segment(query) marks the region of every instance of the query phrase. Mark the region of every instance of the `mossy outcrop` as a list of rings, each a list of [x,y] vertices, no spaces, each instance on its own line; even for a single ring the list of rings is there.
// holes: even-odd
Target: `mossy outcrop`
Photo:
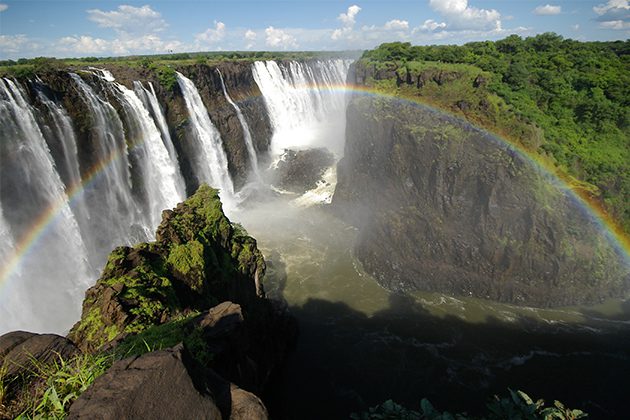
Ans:
[[[91,351],[127,334],[140,332],[151,326],[164,323],[192,312],[205,310],[223,301],[229,300],[250,308],[264,296],[261,280],[265,271],[264,258],[256,246],[256,241],[247,235],[241,228],[235,229],[223,212],[217,191],[203,184],[194,195],[174,209],[164,211],[163,220],[158,228],[155,242],[138,244],[133,247],[118,247],[111,254],[100,278],[86,293],[81,320],[72,328],[69,337],[85,350]]]

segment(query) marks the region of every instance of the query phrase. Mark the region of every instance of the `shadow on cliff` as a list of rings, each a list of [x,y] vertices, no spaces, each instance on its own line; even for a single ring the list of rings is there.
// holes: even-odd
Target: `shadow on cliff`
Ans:
[[[350,413],[363,411],[390,398],[409,407],[418,409],[421,398],[427,397],[437,408],[474,414],[483,410],[485,402],[495,394],[506,395],[508,387],[525,391],[534,398],[542,398],[551,404],[555,398],[574,408],[579,408],[591,414],[591,418],[618,418],[625,409],[626,392],[630,385],[630,328],[603,330],[584,325],[578,327],[559,324],[546,324],[532,318],[522,317],[509,323],[491,317],[481,324],[472,324],[453,316],[435,317],[407,296],[392,293],[388,308],[369,317],[344,304],[312,299],[300,307],[290,308],[300,324],[300,334],[296,348],[276,384],[266,398],[272,416],[277,419],[348,419]]]

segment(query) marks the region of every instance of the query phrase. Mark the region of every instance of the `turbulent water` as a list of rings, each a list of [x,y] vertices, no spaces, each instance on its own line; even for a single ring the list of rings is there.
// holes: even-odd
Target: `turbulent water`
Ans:
[[[254,63],[253,75],[265,99],[274,130],[271,146],[272,155],[280,155],[286,148],[299,149],[318,147],[325,147],[338,156],[343,155],[343,135],[345,128],[345,114],[346,98],[340,87],[344,86],[351,61],[339,59],[325,62],[317,62],[307,65],[299,62],[279,63],[272,61],[258,61]]]

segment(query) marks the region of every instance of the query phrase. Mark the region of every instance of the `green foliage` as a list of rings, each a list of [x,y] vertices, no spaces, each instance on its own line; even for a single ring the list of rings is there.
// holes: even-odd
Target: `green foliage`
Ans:
[[[58,357],[53,363],[45,364],[33,359],[31,363],[34,370],[33,374],[40,379],[43,384],[43,391],[37,392],[37,397],[27,402],[28,407],[17,419],[62,419],[66,417],[69,407],[92,383],[110,367],[114,360],[113,356],[100,354],[96,355],[82,354],[68,360]]]
[[[419,412],[409,409],[390,400],[374,407],[369,408],[367,412],[351,414],[350,418],[354,420],[443,420],[503,420],[507,419],[514,420],[574,420],[588,417],[580,410],[568,408],[558,401],[554,401],[553,406],[546,407],[543,400],[533,401],[525,392],[509,390],[510,396],[501,398],[495,396],[487,405],[487,413],[478,417],[469,415],[465,413],[452,414],[446,411],[442,412],[435,409],[427,399],[422,399]]]
[[[630,232],[630,107],[630,41],[600,42],[577,42],[550,32],[523,39],[515,34],[497,42],[474,42],[459,46],[412,46],[408,43],[388,43],[364,53],[360,64],[375,69],[394,68],[403,79],[409,71],[414,84],[385,85],[383,80],[367,82],[380,89],[403,96],[414,96],[436,106],[460,113],[473,122],[517,142],[556,168],[557,173],[569,182],[576,180],[572,187],[598,198],[626,231]],[[476,76],[481,76],[485,82],[476,84]],[[418,78],[424,82],[418,88],[415,83]],[[453,65],[468,66],[455,71]]]
[[[160,66],[155,69],[158,76],[159,81],[162,87],[163,87],[167,90],[173,90],[173,89],[177,83],[176,71],[172,68],[168,66]]]
[[[171,265],[173,269],[192,280],[191,287],[195,291],[200,292],[205,282],[205,268],[204,247],[198,240],[193,240],[184,244],[175,244],[170,250],[167,262]]]

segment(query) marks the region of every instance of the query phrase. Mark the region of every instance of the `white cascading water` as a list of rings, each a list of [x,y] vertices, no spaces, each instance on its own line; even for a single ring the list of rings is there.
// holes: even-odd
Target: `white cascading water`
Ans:
[[[285,149],[303,149],[317,147],[325,147],[339,157],[343,155],[343,142],[345,127],[345,116],[346,98],[342,88],[345,84],[351,60],[334,60],[305,63],[292,61],[287,64],[279,64],[274,61],[258,61],[253,64],[252,70],[254,78],[264,98],[274,131],[271,146],[271,154],[277,157],[281,155]]]
[[[142,83],[138,81],[133,82],[135,92],[141,99],[160,129],[162,135],[162,139],[171,159],[171,160],[176,167],[176,171],[179,175],[178,183],[182,189],[182,191],[185,191],[185,186],[179,165],[178,156],[170,135],[170,133],[162,108],[159,103],[152,83],[148,82],[149,90],[144,87]]]
[[[71,73],[70,75],[79,88],[92,116],[91,130],[93,139],[94,154],[98,157],[98,161],[93,163],[95,176],[93,181],[85,185],[83,194],[90,207],[90,216],[100,222],[92,224],[93,229],[89,236],[92,245],[91,254],[97,256],[97,260],[102,262],[113,246],[130,244],[147,240],[151,233],[146,219],[132,194],[131,172],[126,141],[122,123],[113,106],[99,97],[89,85],[79,75]]]
[[[76,139],[70,118],[66,111],[60,106],[46,96],[39,88],[37,91],[37,98],[45,107],[49,115],[52,127],[52,134],[61,146],[63,158],[63,165],[67,179],[65,181],[65,189],[67,194],[71,195],[80,187],[81,181],[81,176]],[[84,198],[82,194],[77,194],[72,200],[70,204],[73,212],[83,232],[90,230],[87,225],[89,219],[89,215]],[[43,85],[42,81],[38,79],[38,84]]]
[[[153,239],[155,229],[161,220],[161,214],[164,209],[170,209],[185,198],[183,179],[179,170],[179,166],[172,161],[163,141],[162,136],[150,114],[134,91],[129,89],[123,85],[115,82],[111,73],[101,70],[104,80],[111,83],[117,91],[119,99],[129,117],[129,125],[131,132],[127,137],[133,139],[130,154],[135,157],[140,174],[139,182],[142,186],[142,190],[148,211],[148,237]]]
[[[248,124],[242,112],[238,106],[232,99],[228,93],[226,87],[222,74],[217,67],[217,72],[219,75],[224,95],[229,104],[235,109],[239,121],[243,130],[243,134],[251,165],[252,172],[255,178],[259,180],[260,178],[260,173],[258,165],[258,159],[256,151],[254,147],[251,132]]]
[[[202,181],[220,190],[221,197],[224,204],[229,206],[233,204],[234,190],[233,183],[228,170],[228,162],[220,134],[211,121],[207,111],[193,82],[178,72],[177,77],[178,83],[184,97],[196,143],[197,157],[195,164],[196,175]]]
[[[4,146],[13,150],[9,157],[2,153],[2,169],[11,171],[3,174],[3,188],[1,192],[3,235],[10,239],[7,222],[12,223],[14,238],[21,238],[19,247],[9,241],[0,243],[0,254],[7,255],[0,282],[8,282],[12,294],[2,302],[3,311],[12,315],[0,318],[0,331],[19,329],[53,330],[58,331],[60,326],[67,330],[80,315],[81,301],[91,275],[85,247],[76,221],[68,203],[63,184],[55,168],[53,160],[43,135],[37,124],[33,109],[26,100],[26,95],[11,79],[0,80],[0,115],[3,123],[0,128]],[[14,259],[20,257],[25,259],[17,274],[12,272]],[[39,235],[37,246],[30,246],[33,235]],[[56,218],[54,223],[46,224],[52,214]],[[31,218],[36,223],[26,223],[27,217]]]

